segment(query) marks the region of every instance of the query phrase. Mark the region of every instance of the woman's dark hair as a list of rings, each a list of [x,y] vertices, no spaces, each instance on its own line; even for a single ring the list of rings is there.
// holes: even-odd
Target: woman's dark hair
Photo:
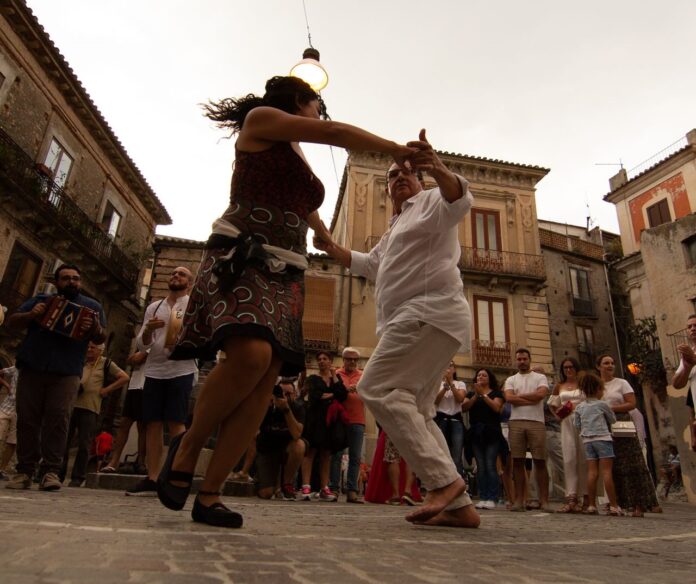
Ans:
[[[569,361],[578,375],[581,371],[581,367],[579,363],[575,358],[571,357],[567,357],[562,360],[559,373],[562,384],[567,381],[567,376],[564,369],[564,364]]]
[[[499,388],[497,379],[494,374],[490,369],[486,368],[480,368],[475,371],[474,380],[474,384],[476,381],[476,379],[480,371],[484,371],[487,373],[489,380],[489,387],[493,390],[498,390]]]
[[[604,384],[599,376],[592,372],[583,372],[579,375],[578,382],[578,387],[588,398],[600,396],[604,390]]]
[[[242,128],[246,117],[251,110],[260,106],[267,106],[274,107],[290,114],[296,113],[299,105],[305,105],[311,101],[320,99],[318,94],[304,81],[296,77],[286,76],[275,76],[266,82],[264,97],[251,94],[238,98],[226,98],[216,102],[211,101],[207,104],[203,104],[204,115],[215,122],[219,128],[230,128],[234,134],[239,132]]]
[[[331,353],[327,351],[321,350],[316,353],[316,354],[317,361],[320,355],[324,355],[328,357],[330,361],[333,361],[334,357],[332,353]]]
[[[602,354],[600,354],[597,358],[595,362],[596,369],[599,370],[599,368],[603,359],[607,357],[614,359],[613,355],[606,353]]]

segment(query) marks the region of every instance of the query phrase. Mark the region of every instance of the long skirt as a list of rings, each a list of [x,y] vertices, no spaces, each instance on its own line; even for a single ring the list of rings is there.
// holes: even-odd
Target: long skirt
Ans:
[[[619,506],[624,509],[629,509],[639,506],[645,511],[658,505],[655,487],[645,462],[637,437],[613,437],[615,457],[613,468],[613,477]]]

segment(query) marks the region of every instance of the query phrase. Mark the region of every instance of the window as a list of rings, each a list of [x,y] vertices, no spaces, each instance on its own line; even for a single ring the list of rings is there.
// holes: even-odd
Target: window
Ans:
[[[0,303],[7,307],[10,311],[15,310],[25,300],[33,295],[43,262],[20,244],[15,242],[0,285]]]
[[[500,236],[500,228],[499,213],[495,211],[476,209],[472,209],[472,215],[474,247],[479,250],[500,251],[501,247]]]
[[[594,340],[592,328],[580,325],[576,325],[576,330],[579,360],[582,367],[588,369],[592,369],[594,366]]]
[[[593,302],[590,291],[589,280],[589,271],[580,268],[570,267],[569,270],[571,285],[571,289],[573,305],[572,310],[575,315],[588,316],[594,316]]]
[[[646,209],[647,213],[649,226],[652,228],[662,224],[671,222],[672,220],[667,199],[662,199],[662,200]]]
[[[472,214],[473,252],[473,267],[485,271],[499,270],[502,266],[501,242],[499,212],[495,211],[477,209],[473,209]]]
[[[509,330],[507,308],[507,303],[506,299],[478,296],[474,296],[474,310],[475,338],[473,343],[474,355],[474,364],[479,365],[486,365],[508,367],[512,366],[511,346],[509,342]]]
[[[696,266],[696,235],[683,241],[684,250],[686,254],[687,264],[690,268]]]
[[[102,219],[101,226],[112,239],[116,237],[122,218],[121,214],[117,211],[111,202],[107,201],[104,211],[104,214]]]
[[[303,329],[306,348],[334,350],[336,346],[335,305],[335,279],[328,277],[319,277],[307,275],[305,279],[305,303],[303,319]]]
[[[72,157],[68,154],[63,146],[53,137],[46,157],[45,164],[51,171],[53,180],[59,187],[64,187],[73,161]]]

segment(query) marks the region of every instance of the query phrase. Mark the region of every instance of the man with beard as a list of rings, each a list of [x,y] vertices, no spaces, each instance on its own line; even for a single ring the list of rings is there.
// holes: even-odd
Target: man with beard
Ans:
[[[169,293],[165,298],[151,303],[145,311],[144,322],[136,341],[138,351],[150,351],[144,368],[145,380],[143,388],[143,421],[146,425],[146,464],[149,475],[125,493],[131,496],[157,496],[156,482],[162,462],[164,421],[168,423],[169,436],[174,437],[184,432],[189,408],[189,398],[193,387],[196,365],[194,360],[168,360],[181,327],[189,298],[188,293],[194,278],[190,270],[184,267],[178,267],[173,270],[168,283]]]
[[[7,326],[17,329],[27,328],[27,334],[18,351],[16,362],[19,373],[16,396],[17,416],[17,473],[6,487],[14,489],[28,489],[40,459],[40,490],[51,491],[61,489],[59,474],[66,443],[71,410],[77,395],[89,340],[101,344],[104,340],[105,316],[101,304],[81,293],[81,276],[77,265],[63,264],[55,271],[55,282],[57,293],[74,303],[92,310],[99,315],[98,322],[89,314],[79,325],[86,337],[78,340],[42,327],[38,322],[46,312],[51,295],[40,294],[24,302],[15,313],[8,318]]]

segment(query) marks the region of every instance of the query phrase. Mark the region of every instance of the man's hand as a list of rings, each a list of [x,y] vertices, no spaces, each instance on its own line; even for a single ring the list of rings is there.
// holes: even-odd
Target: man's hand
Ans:
[[[147,333],[151,334],[155,330],[163,328],[165,326],[165,322],[163,320],[156,317],[153,317],[144,325]]]
[[[686,344],[679,344],[677,347],[677,351],[684,360],[685,364],[692,367],[696,364],[696,354],[690,345]]]
[[[461,183],[455,174],[449,170],[439,158],[426,137],[426,129],[421,129],[418,141],[407,142],[407,146],[416,148],[416,152],[411,155],[409,159],[412,166],[418,170],[427,171],[435,180],[441,192],[442,197],[448,202],[452,203],[462,198],[464,194]]]
[[[30,310],[29,314],[32,319],[37,320],[42,316],[43,316],[47,309],[47,303],[39,302]]]
[[[93,316],[88,313],[82,320],[80,324],[80,330],[83,334],[88,332],[94,329],[96,333],[96,322]]]
[[[278,397],[274,396],[274,406],[278,409],[284,413],[288,412],[290,410],[288,402],[285,397]]]
[[[407,142],[407,146],[417,149],[409,158],[412,167],[422,171],[433,172],[445,167],[426,138],[426,129],[421,129],[419,135],[419,140]]]
[[[100,387],[99,393],[100,397],[104,398],[105,397],[110,393],[107,389],[106,387],[102,387],[101,389]]]

